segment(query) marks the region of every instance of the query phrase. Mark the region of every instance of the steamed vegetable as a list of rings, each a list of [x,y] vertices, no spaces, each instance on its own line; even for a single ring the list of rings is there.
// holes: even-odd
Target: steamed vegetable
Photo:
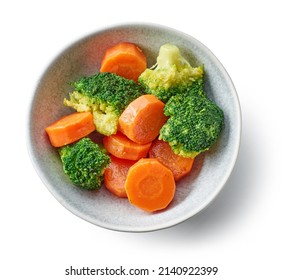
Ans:
[[[194,162],[194,158],[186,158],[178,155],[174,153],[174,152],[168,143],[161,140],[156,139],[152,144],[149,151],[149,157],[158,159],[161,163],[168,167],[172,172],[174,176],[175,181],[179,180],[188,174],[191,170]]]
[[[118,75],[128,79],[131,79],[137,82],[139,75],[145,70],[147,66],[146,57],[140,48],[135,44],[128,42],[121,42],[107,49],[102,60],[101,65],[100,72],[108,72],[115,73]]]
[[[161,210],[166,208],[170,204],[174,197],[175,191],[175,183],[173,175],[171,170],[163,165],[157,159],[148,158],[144,159],[141,159],[136,163],[132,166],[129,169],[125,185],[127,196],[131,204],[143,210],[151,212]]]
[[[146,69],[140,76],[138,80],[140,84],[144,86],[146,93],[155,95],[161,100],[166,103],[172,96],[189,92],[190,87],[194,83],[196,83],[196,88],[194,84],[194,89],[197,88],[198,94],[203,96],[203,82],[202,78],[204,73],[203,66],[196,67],[192,67],[188,61],[181,55],[180,51],[177,46],[170,44],[165,44],[160,47],[159,53],[156,64],[151,68]]]
[[[122,198],[127,198],[127,196],[125,188],[125,182],[127,177],[128,171],[131,166],[136,163],[136,161],[118,158],[112,155],[110,157],[111,161],[108,167],[105,169],[104,178],[105,187],[112,193],[116,196]]]
[[[209,98],[194,95],[188,96],[179,94],[172,97],[166,105],[164,111],[169,118],[165,125],[161,129],[159,139],[168,142],[174,152],[178,155],[189,158],[193,158],[200,153],[208,150],[218,139],[224,125],[224,115],[222,110],[215,103],[208,99]]]
[[[67,145],[59,149],[59,154],[61,158],[63,165],[64,172],[68,175],[73,184],[83,189],[90,190],[95,190],[100,189],[103,182],[103,177],[105,169],[110,163],[110,159],[108,155],[95,143],[89,138],[83,138],[77,142],[73,144]]]
[[[133,160],[138,160],[141,158],[146,157],[148,152],[151,145],[151,141],[150,143],[142,144],[137,143],[131,140],[123,134],[121,132],[117,132],[116,134],[108,136],[103,137],[103,142],[104,146],[108,152],[115,156],[119,158]]]
[[[167,118],[164,114],[164,103],[156,98],[154,95],[148,95],[146,94],[139,97],[130,103],[125,109],[121,115],[119,119],[118,129],[130,139],[135,142],[140,144],[144,144],[152,142],[158,135],[161,127],[166,122]]]
[[[53,123],[47,127],[45,129],[49,137],[51,144],[55,147],[60,147],[74,142],[90,134],[95,130],[95,126],[93,122],[93,115],[89,112],[80,113],[76,112],[69,115],[63,117]]]

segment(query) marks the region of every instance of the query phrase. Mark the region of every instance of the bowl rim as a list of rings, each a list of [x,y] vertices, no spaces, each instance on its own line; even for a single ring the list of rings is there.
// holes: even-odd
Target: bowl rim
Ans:
[[[93,31],[70,42],[54,56],[48,64],[43,70],[37,81],[29,102],[27,110],[27,117],[26,144],[29,156],[33,166],[37,174],[43,183],[60,204],[76,216],[94,225],[110,230],[124,232],[147,232],[165,229],[184,222],[205,210],[215,199],[225,186],[233,171],[238,157],[241,142],[242,126],[242,113],[239,98],[234,84],[229,74],[221,62],[209,48],[193,36],[168,26],[154,23],[142,22],[126,22],[122,23],[112,24],[106,27],[95,28]],[[213,62],[220,71],[229,87],[232,91],[232,95],[235,101],[234,103],[234,107],[237,114],[236,124],[238,125],[236,137],[236,146],[233,147],[232,159],[224,173],[223,179],[221,179],[221,183],[205,203],[199,205],[192,211],[187,214],[183,213],[183,215],[174,218],[169,221],[142,227],[142,228],[134,226],[112,225],[98,220],[94,220],[82,213],[75,207],[63,199],[59,197],[54,188],[45,175],[39,164],[39,160],[36,158],[36,154],[31,143],[31,123],[32,111],[35,101],[35,99],[40,82],[48,69],[65,51],[72,47],[77,43],[102,33],[117,29],[126,28],[133,28],[136,27],[142,27],[168,30],[179,35],[179,36],[187,38],[194,44],[201,47],[208,55],[209,59]]]

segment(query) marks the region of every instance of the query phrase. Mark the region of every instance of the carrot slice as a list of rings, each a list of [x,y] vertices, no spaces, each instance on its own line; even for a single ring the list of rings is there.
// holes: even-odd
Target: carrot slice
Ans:
[[[146,94],[139,97],[130,103],[123,112],[119,118],[118,130],[125,134],[128,138],[137,143],[141,144],[145,144],[153,141],[157,137],[162,126],[166,122],[167,118],[164,114],[164,108],[165,104],[161,101],[157,99],[154,95]]]
[[[169,168],[172,172],[174,176],[175,181],[179,180],[188,174],[191,170],[193,165],[194,159],[195,158],[186,158],[175,154],[170,146],[167,142],[157,139],[155,140],[154,140],[150,148],[149,153],[149,157],[152,158],[156,158],[163,164]]]
[[[125,189],[125,183],[129,168],[134,164],[137,162],[135,161],[134,161],[123,159],[118,158],[112,155],[110,157],[111,161],[109,165],[105,170],[104,175],[104,182],[107,189],[112,193],[118,197],[122,198],[126,198],[127,196]]]
[[[151,144],[152,143],[148,143],[143,145],[133,142],[120,132],[116,133],[118,134],[103,137],[103,142],[104,146],[109,153],[119,158],[127,159],[132,160],[138,160],[141,158],[146,157],[150,148]]]
[[[45,130],[49,137],[51,144],[55,147],[60,147],[74,142],[88,135],[95,130],[95,126],[93,122],[93,115],[89,112],[75,112],[71,114],[63,117],[58,120],[45,128]]]
[[[150,212],[165,209],[170,203],[173,199],[175,192],[175,183],[173,175],[171,170],[162,164],[156,159],[147,158],[140,160],[131,167],[130,166],[125,184],[126,193],[131,204],[141,209]]]
[[[136,45],[132,43],[128,42],[122,42],[106,50],[103,58],[101,64],[100,72],[111,72],[126,78],[131,79],[137,82],[139,76],[147,67],[146,57],[140,48]]]

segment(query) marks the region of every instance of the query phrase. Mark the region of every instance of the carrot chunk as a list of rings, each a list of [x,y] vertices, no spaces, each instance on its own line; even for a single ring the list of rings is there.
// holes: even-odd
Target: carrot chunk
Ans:
[[[51,144],[55,147],[60,147],[74,142],[88,135],[95,130],[95,126],[93,122],[93,115],[89,112],[75,112],[71,114],[63,117],[58,120],[45,128],[45,130],[49,137]]]
[[[175,183],[173,175],[171,170],[162,164],[156,159],[147,158],[145,159],[140,159],[139,161],[129,168],[128,174],[125,183],[125,187],[128,198],[131,204],[141,209],[146,211],[151,212],[164,209],[168,206],[173,199],[175,192]]]
[[[104,182],[107,189],[112,193],[118,197],[122,198],[126,198],[127,196],[125,189],[125,183],[129,168],[134,164],[136,163],[136,161],[121,159],[111,155],[110,158],[111,160],[109,166],[105,169],[104,176]]]
[[[128,42],[122,42],[106,50],[103,58],[101,64],[100,72],[111,72],[126,78],[131,79],[137,82],[139,76],[147,67],[146,57],[140,48],[136,44]]]
[[[164,108],[165,104],[161,101],[157,99],[154,95],[146,94],[139,97],[130,103],[123,112],[119,118],[118,130],[125,134],[128,138],[137,143],[141,144],[145,144],[153,141],[158,135],[161,128],[164,124],[168,118],[164,114]]]
[[[103,142],[104,146],[109,153],[119,158],[127,159],[132,160],[138,160],[147,156],[149,150],[151,145],[151,142],[146,144],[139,144],[132,141],[120,132],[116,133],[118,134],[103,137]]]
[[[156,158],[163,164],[169,168],[172,172],[174,176],[175,181],[179,180],[188,174],[191,170],[193,165],[194,159],[195,158],[186,158],[178,155],[174,153],[172,149],[168,143],[164,141],[156,139],[157,140],[154,140],[150,148],[149,153],[149,157],[152,158]]]

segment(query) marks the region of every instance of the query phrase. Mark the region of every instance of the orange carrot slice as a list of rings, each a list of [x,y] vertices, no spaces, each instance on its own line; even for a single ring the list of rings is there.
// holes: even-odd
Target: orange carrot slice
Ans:
[[[110,157],[111,161],[109,165],[105,170],[104,175],[104,182],[107,189],[112,193],[118,197],[122,198],[126,198],[127,196],[125,189],[125,183],[129,168],[134,164],[137,162],[135,161],[134,161],[123,159],[118,158],[112,155]]]
[[[163,164],[169,168],[172,172],[174,176],[175,181],[179,180],[188,174],[191,170],[193,165],[194,159],[195,158],[186,158],[178,155],[174,153],[172,149],[168,143],[164,141],[156,139],[157,140],[154,140],[150,148],[149,153],[149,157],[152,158],[156,158]]]
[[[131,167],[130,166],[125,184],[126,192],[130,203],[139,208],[143,210],[151,212],[164,209],[170,204],[174,197],[175,191],[175,183],[173,175],[171,170],[162,164],[156,159],[148,158],[140,160]]]
[[[142,158],[147,156],[149,150],[151,145],[151,143],[144,144],[144,145],[133,142],[120,132],[116,133],[118,134],[103,137],[103,142],[104,146],[109,153],[119,158],[127,159],[132,160],[138,160]]]
[[[157,99],[154,95],[147,94],[139,97],[130,103],[123,112],[120,116],[118,126],[118,130],[125,134],[128,138],[137,143],[141,144],[145,144],[153,141],[157,137],[162,126],[166,122],[167,118],[164,114],[164,108],[165,104],[161,101]]]
[[[128,42],[122,42],[106,50],[103,58],[101,64],[100,72],[111,72],[126,78],[131,79],[137,82],[139,76],[147,67],[146,57],[140,48],[136,45],[132,43]]]
[[[58,120],[45,128],[45,130],[49,137],[50,143],[55,147],[60,147],[74,142],[88,135],[95,130],[95,126],[93,122],[93,115],[89,112],[76,112],[69,115],[63,117]]]

